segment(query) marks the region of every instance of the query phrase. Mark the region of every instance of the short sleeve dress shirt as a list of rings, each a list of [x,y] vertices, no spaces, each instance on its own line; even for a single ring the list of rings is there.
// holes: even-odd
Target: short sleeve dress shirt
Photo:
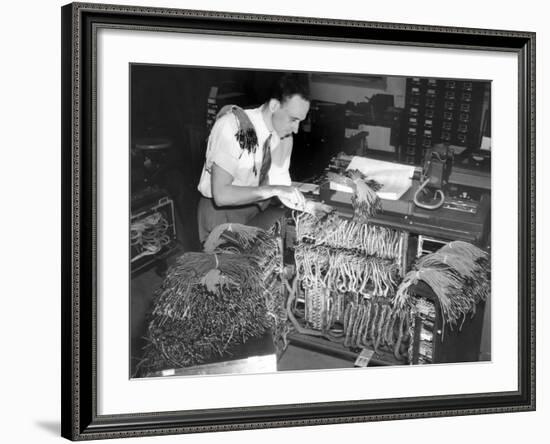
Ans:
[[[236,139],[235,135],[238,129],[237,120],[233,114],[229,113],[219,118],[212,129],[208,142],[206,157],[198,187],[199,192],[205,197],[212,198],[211,181],[211,171],[213,162],[230,174],[233,178],[232,185],[241,186],[259,186],[259,174],[261,167],[264,143],[270,134],[272,134],[270,146],[272,162],[268,175],[270,185],[290,185],[289,167],[292,150],[292,137],[287,137],[281,140],[275,132],[271,133],[264,122],[260,108],[245,110],[255,129],[258,140],[258,146],[254,154],[242,149]]]

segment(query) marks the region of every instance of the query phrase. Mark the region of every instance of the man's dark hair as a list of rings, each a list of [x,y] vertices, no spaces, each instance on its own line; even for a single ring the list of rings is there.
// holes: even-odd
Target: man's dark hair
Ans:
[[[307,74],[288,73],[281,76],[274,84],[271,92],[270,97],[278,100],[282,103],[287,99],[295,95],[299,95],[305,100],[310,101],[309,80]]]

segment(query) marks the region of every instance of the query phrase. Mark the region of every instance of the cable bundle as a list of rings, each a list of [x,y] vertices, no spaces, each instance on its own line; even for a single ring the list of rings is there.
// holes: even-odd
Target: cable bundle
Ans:
[[[377,192],[381,188],[380,184],[373,180],[367,180],[365,176],[358,170],[347,170],[341,174],[331,172],[327,173],[327,179],[333,182],[347,186],[353,190],[352,201],[352,205],[354,209],[354,219],[360,223],[366,223],[370,217],[382,210],[382,204]]]
[[[402,273],[402,258],[404,254],[406,236],[400,231],[353,220],[344,219],[335,214],[320,218],[301,213],[294,213],[297,242],[295,249],[296,277],[302,288],[305,300],[304,318],[309,328],[308,334],[316,330],[323,336],[333,341],[340,330],[343,335],[342,340],[347,347],[357,347],[370,345],[377,349],[384,344],[389,349],[398,341],[399,333],[398,327],[390,326],[390,319],[397,316],[390,304],[390,298],[394,295]],[[401,342],[395,355],[401,359]],[[399,311],[399,317],[404,318],[405,314]],[[405,327],[400,323],[402,332]]]
[[[454,241],[449,243],[440,249],[439,253],[443,254],[450,258],[454,268],[457,268],[457,261],[460,257],[465,258],[467,265],[466,270],[462,271],[458,270],[463,278],[464,290],[472,295],[475,304],[485,301],[489,297],[491,290],[491,269],[490,256],[484,251],[466,242],[458,241]],[[443,261],[448,261],[445,257]],[[475,311],[475,305],[472,307]]]
[[[277,353],[281,353],[286,347],[287,343],[286,337],[289,331],[282,278],[283,267],[281,245],[277,240],[275,231],[279,230],[277,223],[269,232],[258,228],[235,223],[231,224],[221,224],[212,231],[205,243],[204,250],[208,252],[222,252],[245,253],[254,257],[261,271],[264,288],[263,294],[267,310],[268,321],[271,328]]]
[[[232,345],[246,342],[248,338],[261,336],[269,326],[266,307],[263,297],[264,291],[263,276],[255,256],[235,253],[184,253],[169,270],[161,287],[156,293],[156,298],[147,333],[147,344],[143,361],[139,364],[138,369],[145,374],[168,368],[180,368],[202,363],[214,357],[224,355]]]
[[[410,286],[422,281],[431,287],[439,302],[444,322],[450,323],[451,328],[456,325],[462,316],[464,321],[467,313],[475,314],[476,306],[479,302],[486,300],[490,293],[490,262],[489,255],[482,250],[466,242],[454,241],[435,252],[422,257],[417,263],[414,269],[406,275],[396,293],[394,304],[401,310],[414,304],[411,298]]]
[[[311,215],[300,213],[293,213],[296,229],[297,245],[295,249],[295,257],[298,276],[305,286],[313,287],[318,282],[332,291],[347,291],[356,292],[367,297],[375,296],[388,297],[393,296],[401,273],[405,239],[401,231],[344,219],[335,214],[331,214],[324,218],[318,219]]]
[[[357,348],[368,347],[377,352],[379,348],[383,348],[393,353],[396,359],[401,360],[407,357],[408,351],[408,345],[412,340],[412,319],[408,312],[396,311],[386,299],[359,299],[350,301],[346,306],[344,317],[344,346]]]
[[[308,243],[318,246],[324,246],[351,250],[364,255],[380,257],[386,259],[401,260],[402,246],[401,242],[402,231],[366,223],[359,223],[353,220],[344,219],[335,214],[319,219],[311,215],[303,213],[294,213],[297,241]]]
[[[215,227],[209,235],[204,244],[204,252],[212,252],[219,250],[238,252],[249,251],[252,247],[260,248],[265,245],[270,243],[271,237],[263,230],[259,228],[236,223],[224,223]]]
[[[150,255],[158,253],[164,246],[170,243],[170,238],[167,232],[169,224],[160,212],[155,212],[140,220],[132,222],[130,229],[130,243],[132,247],[136,247],[141,255]]]
[[[320,284],[331,291],[350,292],[355,292],[368,297],[373,295],[387,297],[392,296],[398,283],[399,266],[396,262],[378,257],[357,254],[352,251],[330,247],[302,244],[295,247],[295,257],[297,268],[297,275],[306,287],[310,287]]]

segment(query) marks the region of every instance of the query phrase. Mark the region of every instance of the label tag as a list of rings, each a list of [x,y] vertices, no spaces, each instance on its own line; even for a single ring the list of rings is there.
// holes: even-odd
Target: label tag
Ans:
[[[371,359],[374,354],[374,350],[363,348],[361,352],[356,359],[354,365],[356,367],[367,367]]]

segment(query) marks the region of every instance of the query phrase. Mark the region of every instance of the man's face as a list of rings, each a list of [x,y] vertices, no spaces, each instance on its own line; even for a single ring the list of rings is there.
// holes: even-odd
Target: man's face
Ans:
[[[281,139],[290,135],[298,132],[300,122],[305,119],[309,110],[310,102],[298,95],[294,95],[281,102],[272,115],[272,124],[275,131]]]

